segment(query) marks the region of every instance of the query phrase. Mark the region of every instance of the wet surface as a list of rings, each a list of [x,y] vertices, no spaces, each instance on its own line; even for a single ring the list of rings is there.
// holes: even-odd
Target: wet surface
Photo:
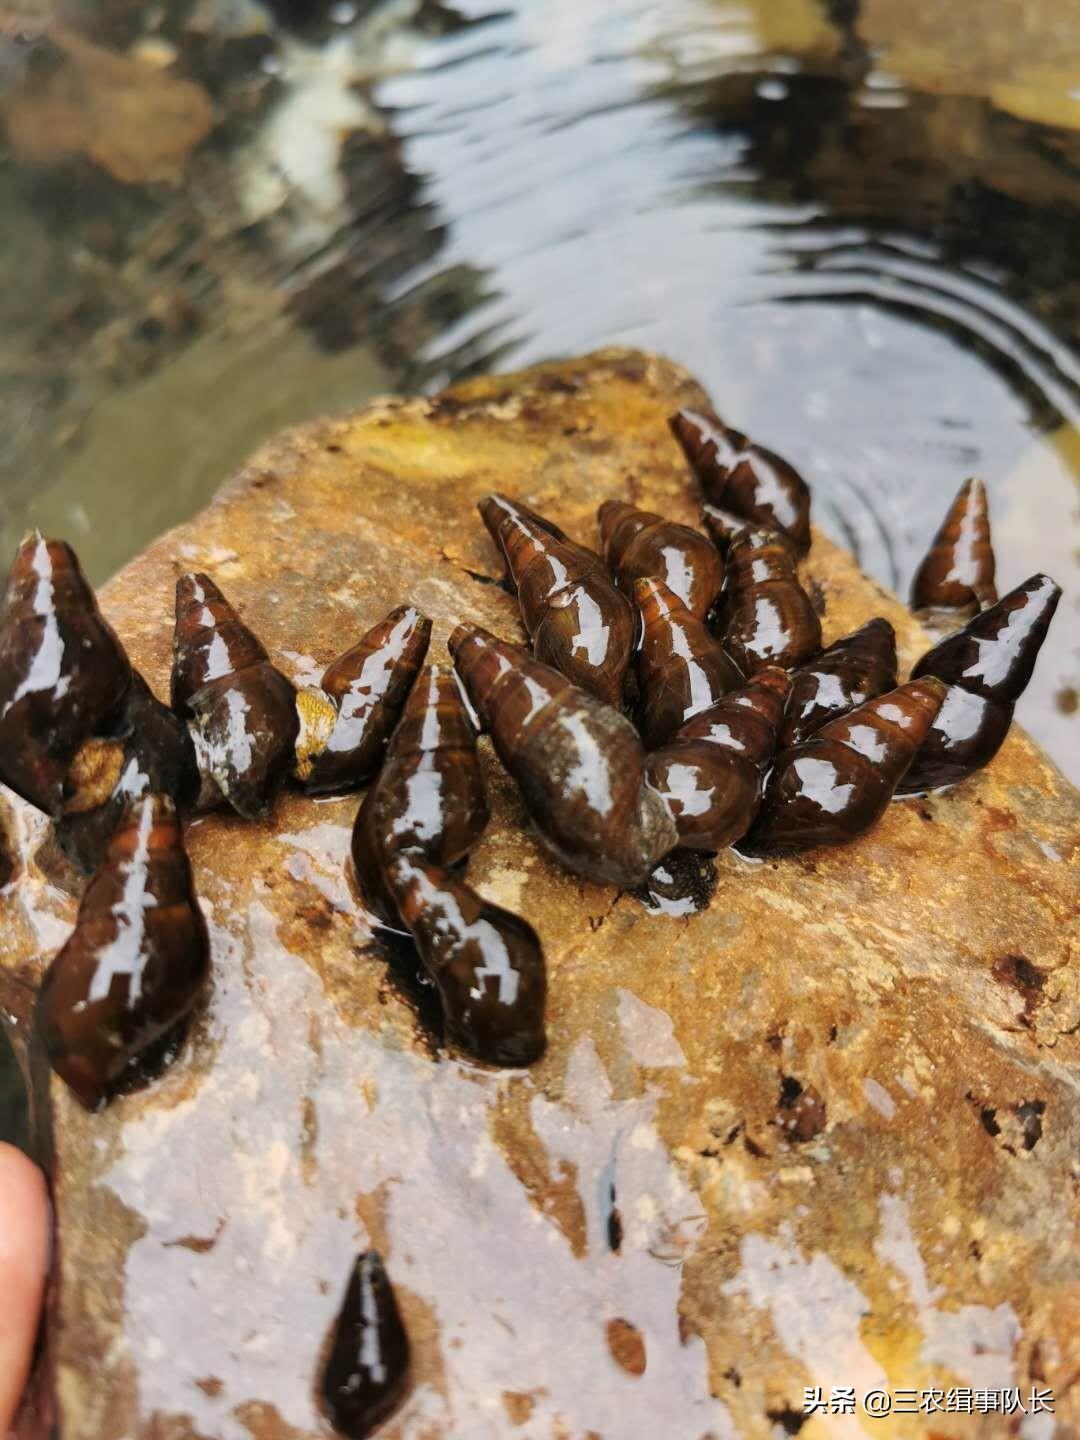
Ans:
[[[316,1386],[351,1257],[373,1247],[385,1258],[413,1350],[413,1387],[386,1440],[500,1436],[523,1413],[522,1434],[769,1440],[773,1416],[797,1412],[805,1384],[868,1384],[1050,1384],[1065,1396],[1080,1359],[1066,1295],[1077,1265],[1067,1214],[1078,1123],[1068,1095],[1080,997],[1066,961],[1074,803],[1024,735],[1011,734],[993,766],[950,794],[896,805],[854,847],[776,865],[717,858],[715,902],[680,922],[546,862],[487,740],[480,749],[493,811],[467,872],[481,894],[537,921],[552,970],[547,1054],[525,1073],[495,1074],[454,1056],[436,1059],[409,1003],[399,998],[345,875],[356,798],[317,801],[287,790],[266,822],[242,822],[223,810],[192,823],[186,837],[210,929],[214,989],[183,1050],[161,1080],[92,1118],[56,1086],[57,1201],[63,1239],[57,1363],[65,1440],[264,1440],[325,1435]],[[392,583],[432,616],[435,651],[459,623],[511,625],[510,597],[468,576],[497,563],[471,504],[499,482],[522,492],[542,462],[561,524],[577,527],[634,472],[649,508],[688,506],[663,422],[695,387],[660,363],[623,353],[457,392],[452,404],[390,403],[355,421],[313,426],[265,460],[246,486],[130,565],[104,597],[139,669],[158,687],[168,673],[169,644],[146,597],[171,595],[178,556],[199,569],[232,544],[220,574],[254,632],[301,677],[316,676],[341,647],[344,624],[380,614]],[[13,805],[17,877],[2,913],[20,970],[2,970],[4,1005],[18,1005],[19,977],[66,938],[75,908],[45,853],[43,817]],[[806,566],[833,639],[882,605],[908,667],[927,641],[913,619],[859,575],[848,556],[818,534]],[[295,568],[265,587],[286,538],[294,540]],[[468,502],[444,484],[451,467]]]
[[[3,550],[32,519],[70,537],[99,581],[166,526],[183,518],[276,426],[392,388],[435,385],[466,372],[617,343],[648,345],[691,366],[728,420],[799,465],[814,489],[816,515],[881,582],[904,591],[960,480],[979,472],[988,484],[1002,592],[1041,569],[1066,586],[1066,604],[1019,716],[1060,761],[1075,768],[1080,363],[1071,349],[1080,302],[1074,264],[1080,235],[1080,102],[1066,62],[1080,19],[1060,7],[1015,31],[1008,10],[971,27],[933,7],[870,0],[854,5],[589,0],[539,7],[465,0],[451,11],[427,0],[315,7],[316,19],[288,29],[291,6],[205,0],[163,12],[132,4],[81,8],[82,37],[23,23],[32,44],[0,36],[0,103],[12,146],[0,169],[7,244],[0,266]],[[65,151],[72,68],[88,95],[123,89],[150,138],[134,150],[110,104],[78,131],[87,153]],[[214,101],[214,131],[199,142],[204,107],[192,85]]]

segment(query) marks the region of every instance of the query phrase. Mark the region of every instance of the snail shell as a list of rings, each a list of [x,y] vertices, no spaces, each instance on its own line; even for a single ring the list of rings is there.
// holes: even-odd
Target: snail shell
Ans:
[[[65,781],[64,815],[55,822],[59,846],[78,867],[88,874],[102,862],[110,839],[131,802],[151,792],[169,796],[179,810],[192,806],[200,788],[194,747],[186,725],[170,708],[157,700],[138,671],[133,671],[122,709],[105,734],[86,740],[74,757]]]
[[[209,976],[209,942],[173,804],[166,796],[148,795],[129,804],[110,843],[103,863],[88,883],[71,937],[53,961],[43,981],[37,1007],[37,1023],[53,1068],[87,1108],[95,1109],[138,1074],[139,1064],[154,1046],[188,1016],[200,998]]]
[[[356,1257],[339,1313],[336,1317],[328,1356],[321,1380],[322,1399],[330,1422],[339,1433],[353,1440],[363,1440],[398,1408],[408,1389],[410,1369],[410,1346],[393,1290],[378,1252],[369,1249]]]
[[[702,504],[701,512],[702,521],[719,553],[726,557],[732,541],[745,530],[752,528],[763,528],[750,526],[744,518],[713,504],[707,502]]]
[[[426,665],[415,684],[389,746],[385,764],[365,796],[352,833],[352,855],[355,872],[367,905],[385,924],[401,925],[395,896],[385,881],[389,859],[406,850],[445,868],[461,862],[483,832],[490,815],[476,747],[476,733],[453,672],[446,666]]]
[[[634,615],[628,600],[615,586],[601,558],[587,548],[552,534],[546,523],[519,507],[501,517],[496,531],[518,599],[521,616],[537,659],[557,669],[573,682],[616,707],[621,707],[625,677],[630,663],[634,632]],[[480,504],[485,518],[494,513],[489,499]]]
[[[483,899],[452,871],[425,859],[421,854],[404,852],[393,856],[386,864],[386,883],[395,898],[399,912],[438,991],[443,1010],[448,1038],[464,1051],[491,1065],[526,1066],[540,1058],[545,1048],[546,967],[540,942],[531,926],[516,915]]]
[[[205,574],[189,573],[177,580],[172,689],[173,709],[191,718],[200,768],[211,785],[239,814],[251,819],[263,815],[294,764],[294,746],[299,728],[295,691],[290,681],[271,664],[265,650],[212,581]]]
[[[829,720],[895,687],[897,683],[897,661],[895,631],[888,621],[880,617],[871,620],[856,631],[837,640],[814,659],[799,667],[793,674],[786,719],[778,741],[781,749],[789,748],[807,738]]]
[[[692,614],[675,594],[659,579],[641,578],[635,583],[633,597],[640,619],[635,658],[638,687],[641,700],[641,729],[650,748],[663,743],[678,731],[691,716],[715,704],[725,694],[743,683],[742,673],[701,619]]]
[[[744,530],[732,541],[727,558],[727,583],[721,602],[719,620],[724,648],[747,676],[766,666],[795,667],[817,652],[821,643],[820,621],[798,579],[794,553],[784,537],[768,531]]]
[[[653,786],[663,796],[676,822],[681,847],[715,852],[736,842],[747,832],[760,806],[763,776],[772,757],[790,683],[786,674],[778,668],[763,669],[747,684],[691,718],[671,741],[648,757],[648,776]]]
[[[480,500],[477,507],[484,523],[497,547],[502,550],[500,532],[504,521],[509,518],[523,518],[544,531],[554,539],[573,544],[563,530],[548,518],[519,500],[510,498],[499,492],[492,492]]]
[[[517,783],[525,805],[546,845],[568,868],[593,879],[629,886],[642,883],[657,861],[678,843],[674,823],[660,795],[646,782],[644,750],[635,729],[623,716],[527,653],[472,624],[462,624],[454,631],[449,644],[460,677],[504,765]]]
[[[647,577],[659,579],[676,595],[692,614],[703,620],[720,590],[724,574],[724,565],[716,546],[698,531],[621,501],[609,500],[600,506],[598,514],[602,550],[624,593],[633,594],[635,580]]]
[[[669,420],[670,429],[677,440],[708,501],[739,516],[751,525],[787,534],[801,555],[810,548],[810,490],[795,468],[773,452],[748,440],[745,435],[724,425],[718,418],[683,408]]]
[[[33,532],[20,543],[10,571],[0,611],[0,780],[36,807],[55,817],[62,812],[64,783],[73,758],[83,742],[107,726],[123,704],[131,679],[130,665],[121,644],[99,610],[93,592],[70,545]]]
[[[398,606],[367,632],[359,642],[331,663],[324,673],[318,690],[301,691],[297,700],[301,726],[296,746],[295,775],[308,794],[321,794],[353,788],[365,782],[377,770],[428,649],[432,622],[413,606]]]
[[[352,835],[353,865],[367,904],[385,923],[406,928],[439,994],[449,1040],[478,1059],[494,1065],[528,1065],[543,1053],[546,970],[539,939],[523,920],[481,898],[448,867],[462,861],[487,824],[488,808],[472,724],[453,671],[430,665],[422,672],[391,742],[386,763],[362,804]]]
[[[957,612],[961,615],[972,615],[998,600],[995,582],[995,560],[991,540],[987,499],[983,481],[970,477],[961,486],[914,577],[911,593],[911,606],[917,610]]]
[[[740,848],[752,855],[786,854],[819,845],[845,843],[870,828],[883,813],[900,780],[917,753],[945,697],[945,687],[938,679],[915,679],[828,722],[805,741],[779,754],[772,770],[758,817]]]
[[[928,651],[913,668],[913,677],[934,676],[948,685],[947,696],[914,761],[898,787],[901,793],[914,793],[958,782],[988,764],[1000,747],[1008,731],[1016,702],[1028,684],[1061,595],[1061,589],[1048,575],[1036,574]]]

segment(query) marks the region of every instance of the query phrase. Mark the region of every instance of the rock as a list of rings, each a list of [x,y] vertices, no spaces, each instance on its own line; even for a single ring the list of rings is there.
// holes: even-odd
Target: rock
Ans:
[[[862,0],[857,21],[860,36],[882,59],[883,69],[919,89],[954,95],[986,95],[995,106],[1037,124],[1080,129],[1080,97],[1076,94],[1075,73],[1063,58],[1075,42],[1076,12],[1051,0],[1029,0],[1023,5],[1004,5],[985,12],[985,23],[972,24],[972,12],[961,7],[942,7],[929,0]]]
[[[209,135],[215,119],[208,92],[198,83],[162,72],[159,66],[114,53],[56,25],[49,34],[60,53],[57,62],[40,74],[31,70],[5,97],[3,112],[9,142],[18,160],[35,164],[54,164],[82,154],[124,184],[179,183],[190,153]]]
[[[528,1073],[489,1073],[441,1055],[395,981],[352,896],[344,869],[356,797],[317,803],[290,793],[263,824],[214,813],[189,827],[188,844],[212,936],[214,995],[176,1063],[158,1083],[93,1117],[52,1084],[59,1267],[50,1326],[63,1440],[303,1440],[327,1433],[317,1411],[317,1379],[351,1257],[373,1247],[384,1256],[412,1344],[413,1393],[380,1433],[392,1440],[479,1436],[764,1437],[801,1423],[804,1386],[910,1387],[1056,1388],[1059,1434],[1080,1419],[1080,1254],[1076,1242],[1080,986],[1069,953],[1076,898],[1077,795],[1033,744],[1015,729],[990,767],[952,792],[893,804],[877,828],[850,846],[758,866],[721,854],[716,895],[706,913],[676,920],[556,869],[528,834],[514,790],[483,743],[494,817],[468,871],[483,895],[526,916],[542,936],[549,968],[548,1055]],[[412,600],[434,617],[433,658],[464,618],[515,636],[517,618],[474,501],[496,487],[545,510],[576,539],[592,540],[596,505],[615,496],[692,523],[697,497],[664,420],[707,399],[677,366],[633,352],[613,352],[466,384],[434,399],[383,400],[350,417],[313,422],[266,445],[202,515],[156,542],[103,592],[103,607],[159,695],[167,689],[173,582],[182,569],[209,570],[293,678],[306,681],[393,603]],[[1,818],[16,876],[1,893],[0,1005],[25,1020],[36,975],[65,938],[75,909],[35,816],[10,799]],[[902,604],[863,578],[849,556],[817,534],[805,569],[828,643],[879,613],[896,626],[903,675],[928,642]],[[1006,1435],[1013,1418],[937,1413],[936,1435]]]

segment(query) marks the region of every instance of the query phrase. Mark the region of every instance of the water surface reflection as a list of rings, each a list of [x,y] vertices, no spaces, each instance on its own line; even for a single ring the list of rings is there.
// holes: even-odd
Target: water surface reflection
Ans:
[[[1072,348],[1080,297],[1074,259],[1080,240],[1080,105],[1058,58],[1073,21],[1065,11],[1012,35],[1005,11],[960,36],[952,19],[890,0],[854,3],[613,0],[492,7],[487,0],[331,8],[324,21],[290,33],[252,4],[201,4],[203,33],[175,21],[171,72],[197,78],[217,102],[216,135],[191,156],[179,191],[120,183],[90,166],[7,165],[16,257],[38,256],[0,305],[13,319],[7,385],[10,514],[1,534],[5,545],[33,518],[72,535],[100,579],[158,530],[189,513],[269,427],[397,385],[436,386],[465,373],[618,342],[656,348],[690,365],[732,422],[798,462],[815,485],[818,518],[884,583],[902,589],[959,480],[978,471],[990,487],[1002,592],[1040,568],[1064,583],[1067,599],[1020,716],[1061,762],[1074,764],[1078,513],[1080,365]],[[134,17],[94,40],[132,52],[148,38]],[[34,304],[43,289],[64,299],[63,313]]]

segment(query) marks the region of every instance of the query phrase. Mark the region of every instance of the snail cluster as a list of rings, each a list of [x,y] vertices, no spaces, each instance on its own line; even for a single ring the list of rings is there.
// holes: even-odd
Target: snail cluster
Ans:
[[[998,600],[985,493],[978,480],[963,485],[914,580],[911,605],[944,635],[899,685],[893,626],[877,617],[823,650],[820,621],[797,568],[811,545],[809,488],[792,465],[710,416],[683,410],[669,424],[703,493],[703,532],[615,499],[599,507],[600,552],[575,542],[548,518],[499,493],[482,500],[479,512],[505,563],[505,587],[516,596],[529,648],[464,622],[449,637],[451,665],[426,663],[432,623],[411,604],[395,608],[326,669],[319,685],[296,691],[208,575],[187,573],[178,580],[170,705],[157,700],[106,621],[70,545],[32,533],[17,549],[0,612],[0,780],[54,820],[59,846],[89,878],[73,932],[41,982],[36,1022],[54,1070],[90,1110],[160,1071],[210,980],[210,947],[182,838],[181,816],[225,804],[244,817],[264,815],[285,783],[315,796],[367,787],[351,836],[352,877],[378,928],[406,935],[441,1001],[449,1043],[487,1065],[526,1066],[543,1055],[546,972],[541,941],[526,920],[482,899],[462,870],[489,818],[476,727],[488,733],[545,848],[573,873],[626,888],[643,887],[677,851],[773,856],[848,841],[876,823],[892,797],[957,783],[990,762],[1003,741],[1061,594],[1053,580],[1037,574]],[[336,1427],[362,1436],[398,1404],[408,1370],[408,1342],[382,1262],[372,1251],[356,1258],[323,1379],[323,1400]]]

